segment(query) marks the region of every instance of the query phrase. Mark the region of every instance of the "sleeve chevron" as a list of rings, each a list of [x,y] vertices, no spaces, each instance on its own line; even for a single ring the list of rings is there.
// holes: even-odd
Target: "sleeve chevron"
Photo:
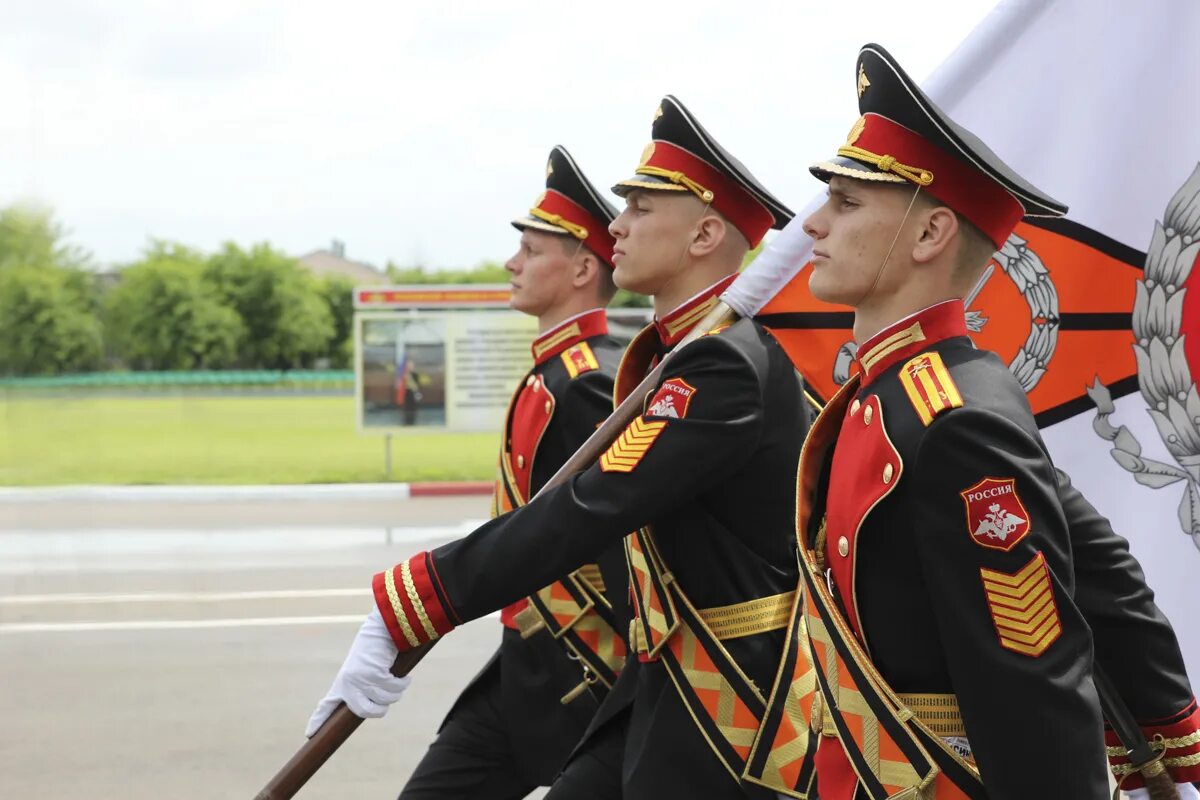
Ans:
[[[1038,657],[1061,635],[1062,628],[1054,598],[1049,572],[1043,555],[1039,552],[1027,565],[1012,575],[984,568],[980,569],[989,608],[1002,647],[1032,657]]]
[[[372,584],[375,600],[394,642],[402,652],[424,645],[440,637],[455,627],[437,585],[437,578],[428,552],[422,552],[388,570],[375,575]]]
[[[666,426],[666,421],[648,421],[639,416],[622,432],[600,459],[601,471],[631,473]]]

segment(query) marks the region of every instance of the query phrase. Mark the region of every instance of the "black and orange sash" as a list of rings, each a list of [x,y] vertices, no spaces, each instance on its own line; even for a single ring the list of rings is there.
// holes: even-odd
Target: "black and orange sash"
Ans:
[[[797,780],[786,793],[802,799],[818,735],[836,736],[870,800],[890,798],[932,798],[939,800],[982,800],[987,797],[977,769],[944,743],[942,736],[962,735],[960,719],[947,723],[945,709],[953,706],[953,695],[898,695],[881,675],[845,619],[826,584],[822,567],[823,530],[809,543],[809,500],[816,490],[815,473],[807,459],[823,453],[836,436],[842,416],[858,385],[852,379],[831,401],[812,428],[802,454],[798,486],[797,524],[802,601],[798,603],[781,664],[755,751],[750,760],[749,775],[781,773],[786,782]],[[798,730],[806,720],[808,731]]]
[[[736,781],[744,779],[803,798],[773,765],[791,751],[786,746],[778,753],[764,753],[764,760],[772,766],[751,775],[749,767],[767,708],[764,697],[722,644],[724,640],[783,628],[799,617],[795,613],[796,593],[789,593],[716,608],[696,609],[661,559],[651,528],[644,528],[626,537],[625,544],[633,591],[634,619],[631,626],[631,644],[642,662],[661,661],[685,706],[712,750]],[[799,726],[808,746],[808,725]],[[813,776],[811,763],[805,777],[811,783]]]
[[[578,686],[561,699],[568,704],[589,688],[597,695],[605,693],[611,688],[624,664],[626,652],[625,643],[617,631],[611,605],[604,594],[605,589],[598,566],[586,565],[528,597],[529,606],[516,614],[515,621],[522,637],[527,639],[545,629],[562,646],[570,659],[579,663],[582,670],[582,680]],[[492,506],[493,517],[526,504],[513,474],[507,453],[502,448]]]

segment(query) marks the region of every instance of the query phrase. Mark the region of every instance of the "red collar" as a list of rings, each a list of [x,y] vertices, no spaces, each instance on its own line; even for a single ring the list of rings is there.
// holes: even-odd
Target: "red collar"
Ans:
[[[870,338],[859,348],[856,360],[863,377],[861,385],[866,386],[890,366],[928,349],[937,342],[954,337],[967,335],[964,305],[960,299],[953,299],[930,306],[891,325]]]
[[[568,348],[586,339],[608,333],[606,311],[601,307],[571,317],[535,339],[531,347],[535,364],[539,365],[552,358]]]
[[[671,347],[678,343],[688,332],[693,327],[706,316],[717,303],[719,297],[739,276],[735,273],[710,286],[661,318],[656,318],[654,324],[662,344],[666,347]]]

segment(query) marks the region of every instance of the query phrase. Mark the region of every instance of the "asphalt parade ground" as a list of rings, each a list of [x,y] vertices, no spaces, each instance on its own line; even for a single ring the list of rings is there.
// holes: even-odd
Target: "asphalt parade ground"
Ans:
[[[170,494],[136,500],[45,496],[26,501],[0,497],[0,753],[0,797],[14,800],[251,798],[301,744],[308,716],[325,692],[370,604],[370,575],[416,551],[465,533],[487,517],[487,497],[345,497],[187,500]],[[496,618],[475,621],[449,636],[417,667],[412,688],[383,720],[368,720],[303,790],[299,798],[394,798],[459,691],[489,657],[501,635]]]
[[[113,497],[106,493],[0,493],[0,776],[0,800],[176,800],[251,799],[301,745],[306,721],[327,689],[372,601],[368,587],[372,574],[415,552],[469,532],[489,514],[487,496],[423,497],[350,489],[253,492],[149,490]],[[396,797],[459,692],[493,652],[501,633],[494,616],[469,623],[444,639],[416,669],[412,687],[383,720],[367,720],[299,794],[299,800]]]

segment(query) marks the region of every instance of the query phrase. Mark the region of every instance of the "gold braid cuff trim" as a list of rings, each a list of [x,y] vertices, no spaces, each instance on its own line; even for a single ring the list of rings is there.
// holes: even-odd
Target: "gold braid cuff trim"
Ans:
[[[406,640],[413,648],[417,647],[421,644],[410,625],[396,588],[394,576],[394,569],[388,569],[384,574],[385,587],[394,614]],[[402,566],[407,570],[407,562]]]
[[[1162,744],[1169,750],[1178,748],[1187,747],[1200,743],[1200,729],[1182,737],[1170,738],[1161,739]],[[1106,748],[1107,755],[1114,757],[1124,757],[1128,756],[1128,752],[1124,747],[1118,746],[1111,746]]]
[[[1200,753],[1196,753],[1187,756],[1164,758],[1157,762],[1168,768],[1177,767],[1188,767],[1200,764]],[[1138,771],[1138,766],[1131,764],[1121,764],[1112,766],[1112,770],[1115,776],[1122,777]]]
[[[406,560],[400,566],[401,576],[407,596],[415,611],[430,642],[440,637],[428,616],[423,603],[416,589],[409,564]]]
[[[887,155],[879,155],[859,147],[847,144],[838,149],[838,155],[853,159],[860,162],[875,165],[882,173],[892,173],[920,186],[927,186],[933,183],[934,179],[933,173],[920,167],[910,166],[897,162],[893,156]]]

